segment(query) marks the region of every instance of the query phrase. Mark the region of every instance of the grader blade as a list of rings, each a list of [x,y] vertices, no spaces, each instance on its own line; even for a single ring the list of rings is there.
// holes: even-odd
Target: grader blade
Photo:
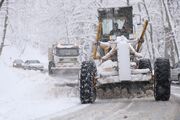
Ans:
[[[127,81],[125,82],[126,81],[119,83],[110,83],[101,85],[97,87],[97,97],[101,99],[105,99],[118,98],[135,98],[148,97],[152,97],[153,95],[153,83],[148,81],[144,82],[131,82]]]

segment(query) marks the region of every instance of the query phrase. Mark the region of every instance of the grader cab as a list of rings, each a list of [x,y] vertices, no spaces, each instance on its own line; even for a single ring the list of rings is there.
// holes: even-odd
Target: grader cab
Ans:
[[[127,98],[147,96],[151,93],[154,94],[155,100],[160,100],[165,101],[169,100],[170,96],[170,79],[169,81],[170,73],[170,64],[168,59],[162,58],[156,58],[154,65],[154,69],[152,69],[151,64],[152,64],[148,58],[143,58],[140,52],[141,47],[144,41],[144,36],[148,23],[147,19],[144,23],[144,27],[140,36],[135,43],[137,44],[131,44],[131,40],[129,40],[130,34],[133,34],[133,22],[132,7],[121,7],[119,8],[104,8],[98,9],[98,17],[99,22],[98,22],[96,39],[92,47],[93,48],[92,55],[92,60],[82,62],[80,73],[80,99],[82,104],[87,103],[93,103],[98,95],[99,99],[100,98],[128,97]]]

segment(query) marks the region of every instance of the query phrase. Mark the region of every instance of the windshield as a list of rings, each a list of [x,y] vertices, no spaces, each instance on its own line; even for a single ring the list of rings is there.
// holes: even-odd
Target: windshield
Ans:
[[[118,29],[122,29],[124,25],[125,21],[125,19],[126,18],[123,17],[115,19],[115,23],[119,24],[118,25]]]
[[[69,56],[78,56],[79,54],[79,49],[77,48],[56,48],[56,55],[60,57]]]
[[[40,63],[40,61],[36,60],[28,60],[24,63],[30,64],[31,63]]]
[[[103,19],[102,26],[103,30],[103,34],[109,34],[112,29],[113,25],[112,19]]]
[[[103,35],[107,34],[111,34],[110,33],[113,28],[113,23],[116,23],[118,24],[118,29],[122,29],[124,25],[125,21],[125,18],[123,17],[119,17],[121,18],[117,18],[113,21],[115,22],[112,21],[114,20],[110,18],[106,18],[102,20],[102,26],[103,30],[102,28],[103,32]]]

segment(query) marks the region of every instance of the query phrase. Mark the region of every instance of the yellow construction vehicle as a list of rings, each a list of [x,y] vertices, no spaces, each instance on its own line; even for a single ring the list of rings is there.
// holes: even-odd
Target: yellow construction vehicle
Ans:
[[[102,8],[98,9],[98,17],[99,21],[98,23],[96,39],[93,45],[92,60],[82,62],[80,73],[80,99],[82,104],[89,103],[93,103],[98,95],[100,98],[107,97],[105,98],[122,97],[140,97],[154,92],[155,100],[161,100],[165,101],[169,100],[170,96],[170,83],[169,79],[170,75],[170,67],[169,60],[164,58],[157,58],[154,64],[154,69],[152,69],[151,64],[152,64],[148,58],[143,58],[140,52],[141,47],[144,40],[144,36],[146,29],[148,25],[148,21],[145,21],[143,29],[140,38],[137,40],[136,45],[131,45],[131,40],[129,40],[130,34],[133,34],[133,16],[132,11],[133,9],[130,5],[129,7],[109,8]]]

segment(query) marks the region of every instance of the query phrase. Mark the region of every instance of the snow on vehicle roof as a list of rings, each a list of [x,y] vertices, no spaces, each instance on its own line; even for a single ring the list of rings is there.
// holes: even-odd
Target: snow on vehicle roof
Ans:
[[[75,44],[74,44],[57,44],[57,47],[60,48],[74,48],[79,46]]]
[[[23,60],[19,59],[15,59],[14,62],[23,62]]]

